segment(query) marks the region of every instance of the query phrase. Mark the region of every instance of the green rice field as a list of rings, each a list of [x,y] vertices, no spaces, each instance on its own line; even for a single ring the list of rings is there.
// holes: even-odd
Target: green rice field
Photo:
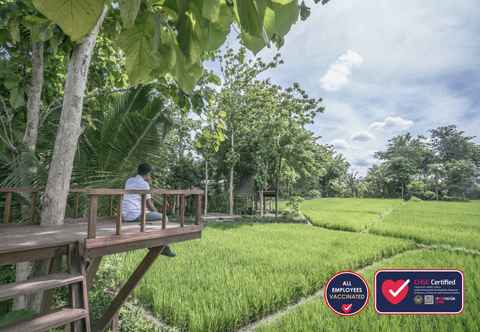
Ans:
[[[405,203],[399,200],[367,199],[347,199],[333,198],[329,199],[316,199],[303,202],[301,206],[301,211],[314,225],[333,229],[355,231],[367,231],[371,233],[396,237],[407,238],[426,244],[439,244],[476,249],[480,249],[480,201],[464,202],[453,202],[411,201]]]
[[[345,318],[336,316],[318,299],[297,307],[285,316],[262,325],[258,329],[263,331],[478,331],[479,320],[476,313],[480,310],[480,277],[480,239],[480,203],[412,202],[405,203],[399,200],[363,199],[318,199],[302,202],[301,211],[311,221],[312,225],[285,222],[264,224],[245,221],[208,224],[201,240],[182,243],[173,246],[178,255],[175,259],[160,258],[152,267],[134,293],[135,301],[164,323],[183,331],[235,331],[280,310],[304,297],[310,296],[323,287],[326,280],[339,270],[362,270],[372,286],[372,277],[375,270],[382,267],[423,268],[443,267],[464,270],[467,290],[465,312],[455,317],[411,316],[379,317],[372,310],[372,300],[369,308],[358,316]],[[112,287],[121,283],[142,259],[144,251],[109,257],[104,265],[113,266]],[[434,248],[420,248],[419,244],[436,244]]]
[[[466,202],[468,203],[444,202],[410,202],[394,210],[381,222],[373,224],[370,231],[374,233],[413,239],[419,242],[431,244],[439,243],[454,246],[476,249],[480,249],[480,201]]]
[[[480,279],[478,275],[480,268],[480,256],[475,256],[438,250],[418,250],[402,254],[382,264],[375,264],[361,273],[367,278],[369,285],[373,285],[375,271],[380,268],[408,267],[413,268],[450,268],[463,269],[465,276],[465,283],[466,295],[463,314],[455,316],[380,316],[375,313],[373,299],[370,299],[369,305],[365,311],[355,317],[339,317],[328,309],[321,298],[301,306],[269,325],[260,326],[257,331],[261,332],[288,331],[301,332],[327,331],[331,332],[342,331],[368,331],[417,332],[442,331],[446,332],[465,331],[473,332],[479,331],[480,323],[478,316],[480,309],[480,302],[477,297],[480,292]]]

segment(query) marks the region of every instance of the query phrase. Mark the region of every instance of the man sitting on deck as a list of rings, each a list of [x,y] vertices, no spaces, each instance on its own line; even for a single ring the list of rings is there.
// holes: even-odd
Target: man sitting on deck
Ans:
[[[125,194],[122,203],[122,217],[125,222],[139,222],[141,213],[141,194]],[[148,163],[141,163],[138,167],[136,176],[128,179],[125,184],[125,190],[150,190],[149,180],[151,180],[150,175],[152,168]],[[147,205],[146,216],[146,221],[156,221],[162,219],[162,214],[158,212],[154,205],[153,199],[150,194],[146,194],[147,199],[146,204]],[[170,257],[174,257],[175,253],[171,250],[169,246],[165,246],[161,254]]]

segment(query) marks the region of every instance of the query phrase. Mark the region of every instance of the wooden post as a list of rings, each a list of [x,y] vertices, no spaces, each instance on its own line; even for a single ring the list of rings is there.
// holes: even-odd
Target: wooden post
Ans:
[[[154,248],[150,248],[148,253],[132,274],[124,285],[112,301],[110,305],[107,309],[103,315],[94,325],[94,331],[103,331],[108,325],[112,319],[126,299],[128,297],[158,256],[160,254],[164,247],[156,247]]]
[[[183,193],[180,197],[180,206],[179,210],[180,210],[179,216],[180,222],[181,227],[184,227],[185,219],[185,196]]]
[[[114,197],[115,196],[111,195],[109,197],[109,216],[113,216],[114,215],[113,212],[113,201]]]
[[[141,232],[145,232],[146,218],[146,204],[147,200],[146,198],[146,194],[141,194],[141,206],[140,225],[140,230]]]
[[[75,193],[74,210],[74,218],[78,218],[79,216],[80,197],[80,193],[78,192]]]
[[[202,209],[202,195],[198,194],[195,197],[195,224],[198,225],[201,223]]]
[[[89,207],[88,228],[88,239],[92,239],[96,238],[96,222],[97,216],[98,200],[98,196],[94,195],[90,195],[89,198]]]
[[[88,291],[86,277],[87,279],[87,275],[85,269],[85,265],[84,258],[78,255],[77,250],[70,250],[70,265],[69,267],[70,273],[79,273],[83,275],[84,279],[81,283],[77,283],[70,285],[70,301],[73,308],[81,308],[85,309],[89,311]],[[79,321],[73,322],[71,325],[71,330],[75,332],[85,331],[86,332],[90,332],[90,320],[88,316],[83,322]]]
[[[122,194],[119,198],[117,210],[116,223],[116,235],[121,235],[122,231],[121,226],[122,228],[122,202],[123,196]]]
[[[31,221],[33,225],[35,223],[36,215],[36,210],[37,198],[37,194],[34,190],[31,195],[31,209],[32,207],[31,214]]]
[[[7,224],[8,223],[10,223],[11,219],[11,210],[12,196],[12,192],[9,192],[5,193],[5,202],[4,209],[3,222]]]
[[[167,214],[168,202],[168,197],[165,193],[163,199],[163,205],[162,222],[162,229],[165,229],[166,227]]]

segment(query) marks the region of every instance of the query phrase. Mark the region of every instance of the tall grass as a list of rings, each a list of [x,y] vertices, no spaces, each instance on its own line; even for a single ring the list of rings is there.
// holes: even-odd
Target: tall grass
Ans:
[[[320,288],[329,276],[338,270],[354,269],[414,246],[412,242],[366,234],[339,232],[303,225],[233,223],[229,225],[210,226],[204,231],[203,240],[183,243],[175,246],[178,256],[174,259],[161,258],[153,266],[135,292],[135,297],[154,312],[157,317],[170,324],[189,331],[231,331],[252,321]],[[106,262],[117,267],[116,281],[124,281],[143,256],[145,252],[134,252],[129,254],[113,256]]]
[[[478,275],[480,268],[480,257],[438,250],[422,250],[420,251],[411,251],[395,257],[387,263],[370,267],[364,273],[371,287],[373,283],[374,273],[378,268],[396,268],[400,267],[423,268],[454,268],[464,270],[465,276],[465,309],[463,314],[456,316],[384,316],[376,314],[373,305],[373,299],[370,299],[369,307],[357,316],[351,317],[338,317],[323,304],[323,299],[319,299],[299,307],[271,325],[262,326],[258,328],[259,332],[275,332],[279,331],[292,332],[309,332],[326,331],[330,332],[343,331],[381,331],[404,332],[456,331],[475,332],[480,330],[480,322],[477,315],[480,310],[480,302],[477,297],[480,292],[480,279]]]

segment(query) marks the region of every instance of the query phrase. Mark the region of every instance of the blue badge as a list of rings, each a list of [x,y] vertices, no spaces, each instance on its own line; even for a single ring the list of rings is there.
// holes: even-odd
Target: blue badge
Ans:
[[[369,289],[367,284],[363,277],[356,273],[348,271],[338,273],[331,278],[327,283],[324,289],[324,295],[325,301],[329,308],[337,314],[344,316],[351,316],[358,313],[368,304],[369,298]]]
[[[375,308],[378,313],[383,314],[457,314],[463,312],[464,294],[464,285],[463,272],[456,270],[378,270],[375,275]]]

